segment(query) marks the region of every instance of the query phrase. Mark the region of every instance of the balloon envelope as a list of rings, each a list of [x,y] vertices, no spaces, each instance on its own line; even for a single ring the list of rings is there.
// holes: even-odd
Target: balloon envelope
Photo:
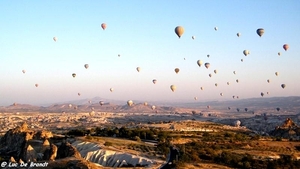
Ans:
[[[26,70],[22,70],[23,73],[26,73]]]
[[[183,35],[184,31],[184,28],[182,26],[178,26],[175,28],[175,32],[179,38]]]
[[[88,66],[90,65],[86,64],[83,66],[87,69],[90,67]]]
[[[105,23],[102,23],[101,26],[103,30],[105,30],[107,26]]]
[[[198,59],[197,63],[199,67],[201,67],[203,63],[203,61],[199,60]]]
[[[281,86],[283,89],[287,86],[285,84],[281,84]]]
[[[175,68],[175,70],[174,70],[176,74],[178,74],[180,70],[179,68]]]
[[[127,103],[128,106],[132,106],[133,105],[133,101],[132,100],[128,100]]]
[[[208,69],[210,67],[210,63],[205,63],[205,67]]]
[[[260,29],[257,29],[256,33],[261,37],[264,33],[264,29],[262,28],[258,28]]]
[[[250,54],[251,53],[247,50],[244,50],[243,53],[246,57],[249,53]]]
[[[74,79],[76,77],[76,73],[74,73],[72,75]]]
[[[56,42],[58,38],[57,37],[53,37],[53,40]]]
[[[138,67],[136,69],[139,73],[141,69],[142,68]]]
[[[154,79],[152,80],[153,84],[156,84],[158,82],[156,81],[158,80]]]
[[[240,37],[241,35],[241,33],[237,33],[237,36]]]
[[[289,48],[289,45],[288,44],[284,44],[283,47],[286,52]]]
[[[175,85],[171,85],[170,88],[173,92],[175,91],[177,87]]]

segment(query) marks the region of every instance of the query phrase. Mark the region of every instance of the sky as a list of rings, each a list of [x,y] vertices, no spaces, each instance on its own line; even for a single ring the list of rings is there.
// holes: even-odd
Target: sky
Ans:
[[[148,1],[130,0],[110,1],[106,0],[96,1],[65,0],[61,1],[7,1],[0,1],[0,106],[6,106],[14,103],[31,104],[43,104],[98,97],[115,100],[160,101],[173,102],[177,101],[188,102],[200,102],[212,100],[228,100],[237,95],[241,99],[259,97],[261,92],[265,93],[264,97],[300,96],[300,55],[300,1],[296,0],[283,1],[277,0],[268,0],[264,1],[256,0],[251,1],[229,0],[202,1],[194,0],[185,1],[173,0],[160,1],[156,0]],[[176,26],[183,26],[185,31],[180,39],[174,32]],[[197,59],[211,64],[209,68],[197,66]],[[256,33],[257,28],[262,28],[266,31],[261,38]],[[243,50],[250,50],[249,56],[243,56]],[[171,92],[170,85],[176,85],[176,91]],[[104,31],[101,27],[101,23],[106,23],[107,27]],[[286,52],[283,48],[284,43],[290,47]],[[179,74],[175,73],[174,68],[180,68]],[[89,64],[89,68],[85,69],[83,64]],[[286,84],[285,88],[281,89],[281,84]],[[141,68],[140,72],[136,71],[137,66]],[[156,84],[151,83],[153,79],[157,80]],[[72,73],[76,73],[76,77],[72,78]],[[275,72],[279,72],[279,76],[275,76]],[[57,37],[56,43],[52,37]],[[235,83],[238,78],[240,83]],[[266,83],[269,78],[271,83]],[[111,93],[110,88],[115,89]],[[21,72],[26,69],[26,73]],[[230,85],[225,84],[230,81]],[[237,37],[238,32],[241,36]],[[215,68],[218,72],[214,73]]]

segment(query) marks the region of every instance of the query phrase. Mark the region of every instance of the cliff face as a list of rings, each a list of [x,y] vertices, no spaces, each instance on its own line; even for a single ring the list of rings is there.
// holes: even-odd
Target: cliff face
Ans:
[[[100,164],[100,165],[108,167],[115,167],[138,166],[142,166],[149,167],[156,163],[156,162],[147,158],[141,157],[126,153],[116,152],[114,151],[101,149],[101,148],[98,144],[87,142],[75,141],[72,145],[77,148],[78,152],[79,151],[83,158],[89,161]]]

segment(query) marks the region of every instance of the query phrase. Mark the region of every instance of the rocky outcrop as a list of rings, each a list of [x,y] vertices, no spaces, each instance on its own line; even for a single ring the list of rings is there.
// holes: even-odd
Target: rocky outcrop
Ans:
[[[67,142],[65,142],[61,144],[58,148],[57,155],[57,159],[65,158],[68,157],[72,157],[81,158],[81,156],[79,152],[78,152],[76,148],[69,143]]]
[[[42,153],[39,151],[43,150],[42,154],[45,150],[45,149],[49,148],[49,142],[47,141],[44,142],[45,146],[40,146],[38,145],[42,143],[41,140],[34,140],[34,138],[39,138],[44,139],[48,138],[53,137],[52,133],[48,131],[39,131],[37,132],[30,129],[28,127],[27,123],[23,123],[22,125],[8,131],[6,133],[1,139],[0,142],[0,156],[8,161],[10,157],[12,157],[17,161],[22,160],[26,162],[29,161],[27,160],[33,161],[37,160],[38,156],[37,153]]]
[[[295,124],[290,118],[287,118],[281,126],[278,126],[273,130],[269,133],[271,135],[277,137],[291,139],[299,140],[300,138],[300,127]]]
[[[83,158],[89,161],[100,164],[100,165],[108,167],[116,167],[137,166],[143,166],[147,167],[151,166],[156,162],[147,158],[130,154],[129,153],[125,153],[102,149],[98,144],[89,142],[83,142],[77,141],[72,144],[73,145],[78,149]]]
[[[46,169],[60,168],[75,169],[103,169],[105,168],[98,165],[88,161],[82,158],[68,157],[63,159],[58,159],[55,161],[49,162],[49,163]],[[45,169],[44,167],[43,169]]]
[[[38,131],[35,136],[35,139],[48,139],[53,137],[53,135],[51,131],[47,131],[43,130],[42,131]]]
[[[0,156],[5,157],[11,157],[11,156],[18,161],[19,159],[26,160],[27,144],[28,140],[32,139],[35,133],[34,131],[28,129],[28,125],[25,123],[23,123],[22,126],[16,127],[15,129],[11,129],[1,138],[0,145]]]
[[[33,147],[30,145],[28,145],[26,155],[26,161],[36,161],[37,159],[37,154]]]

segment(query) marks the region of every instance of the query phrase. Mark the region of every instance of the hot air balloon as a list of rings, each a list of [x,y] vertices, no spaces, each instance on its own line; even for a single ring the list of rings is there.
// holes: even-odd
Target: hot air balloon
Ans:
[[[237,79],[236,78],[236,82],[239,83],[239,80]]]
[[[179,38],[183,35],[184,31],[184,28],[182,26],[178,26],[175,28],[175,32]]]
[[[281,86],[283,89],[287,86],[285,84],[281,84]]]
[[[267,78],[267,82],[270,83],[270,80],[268,79]]]
[[[76,73],[74,73],[72,75],[74,79],[76,77]]]
[[[142,68],[138,67],[136,69],[139,73],[141,69]]]
[[[194,97],[194,100],[197,100],[197,97]]]
[[[88,66],[90,65],[86,64],[83,66],[87,69],[90,67]]]
[[[144,105],[147,106],[149,104],[146,102],[144,102]]]
[[[158,80],[154,79],[152,80],[153,84],[156,84],[158,82],[156,81]]]
[[[283,47],[286,52],[289,48],[289,45],[288,44],[284,44]]]
[[[102,23],[101,26],[103,30],[105,30],[107,26],[105,23]]]
[[[101,106],[104,105],[104,101],[100,101],[99,103]]]
[[[157,107],[153,105],[151,108],[153,109],[151,110],[153,110]]]
[[[193,41],[195,38],[195,36],[192,36]]]
[[[237,99],[239,99],[239,96],[236,96]]]
[[[69,106],[70,109],[72,106],[72,104],[67,105]]]
[[[128,106],[132,106],[133,105],[133,101],[132,100],[128,100],[127,103]]]
[[[218,27],[214,27],[215,31],[219,30],[218,29]]]
[[[267,92],[267,95],[269,95],[269,92]]]
[[[176,90],[176,86],[175,85],[171,85],[170,88],[173,92]]]
[[[282,55],[280,54],[282,53],[278,52],[278,56]]]
[[[264,95],[264,93],[262,91],[261,94],[262,98]]]
[[[243,59],[241,59],[241,62],[243,62]]]
[[[90,100],[87,102],[90,104],[93,102]]]
[[[113,92],[114,89],[112,88],[110,88],[110,92]]]
[[[250,54],[251,53],[247,50],[244,50],[243,53],[246,57],[249,53]]]
[[[201,67],[203,63],[203,61],[199,60],[198,59],[197,63],[199,67]]]
[[[78,93],[78,97],[79,96],[82,94]]]
[[[118,57],[120,57],[120,54],[118,54]]]
[[[35,87],[38,87],[40,85],[36,84],[35,83]]]
[[[26,70],[22,70],[22,71],[25,75],[26,71]]]
[[[231,83],[227,82],[227,86],[228,85]]]
[[[208,53],[207,57],[209,58],[210,56]]]
[[[175,68],[175,70],[174,70],[176,74],[178,74],[180,70],[179,68]]]
[[[212,74],[209,74],[209,77],[212,77]]]
[[[216,88],[218,85],[216,82],[215,84]]]
[[[235,97],[236,96],[232,96],[234,100]]]
[[[258,28],[260,29],[257,29],[256,33],[261,37],[264,33],[264,29],[262,28]]]
[[[241,33],[237,33],[237,36],[240,37],[241,35]]]
[[[278,107],[275,109],[278,111],[280,111],[280,108]]]
[[[205,67],[208,69],[210,67],[210,63],[205,63]]]
[[[205,88],[201,87],[199,88],[202,90]]]
[[[59,39],[57,37],[53,37],[53,39],[55,42]]]
[[[235,120],[234,126],[236,127],[240,127],[241,123],[241,121],[237,120],[236,122]]]
[[[232,108],[228,107],[228,111],[229,110]]]
[[[210,107],[208,104],[207,108],[209,109]]]
[[[233,74],[236,74],[236,71],[233,71]]]
[[[221,96],[223,96],[223,93],[220,93]]]
[[[278,76],[279,74],[279,72],[275,72],[275,75]]]
[[[245,112],[249,111],[248,110],[248,108],[245,108]]]
[[[239,108],[236,109],[238,113],[240,110]]]
[[[217,74],[217,70],[214,70],[214,73]]]

